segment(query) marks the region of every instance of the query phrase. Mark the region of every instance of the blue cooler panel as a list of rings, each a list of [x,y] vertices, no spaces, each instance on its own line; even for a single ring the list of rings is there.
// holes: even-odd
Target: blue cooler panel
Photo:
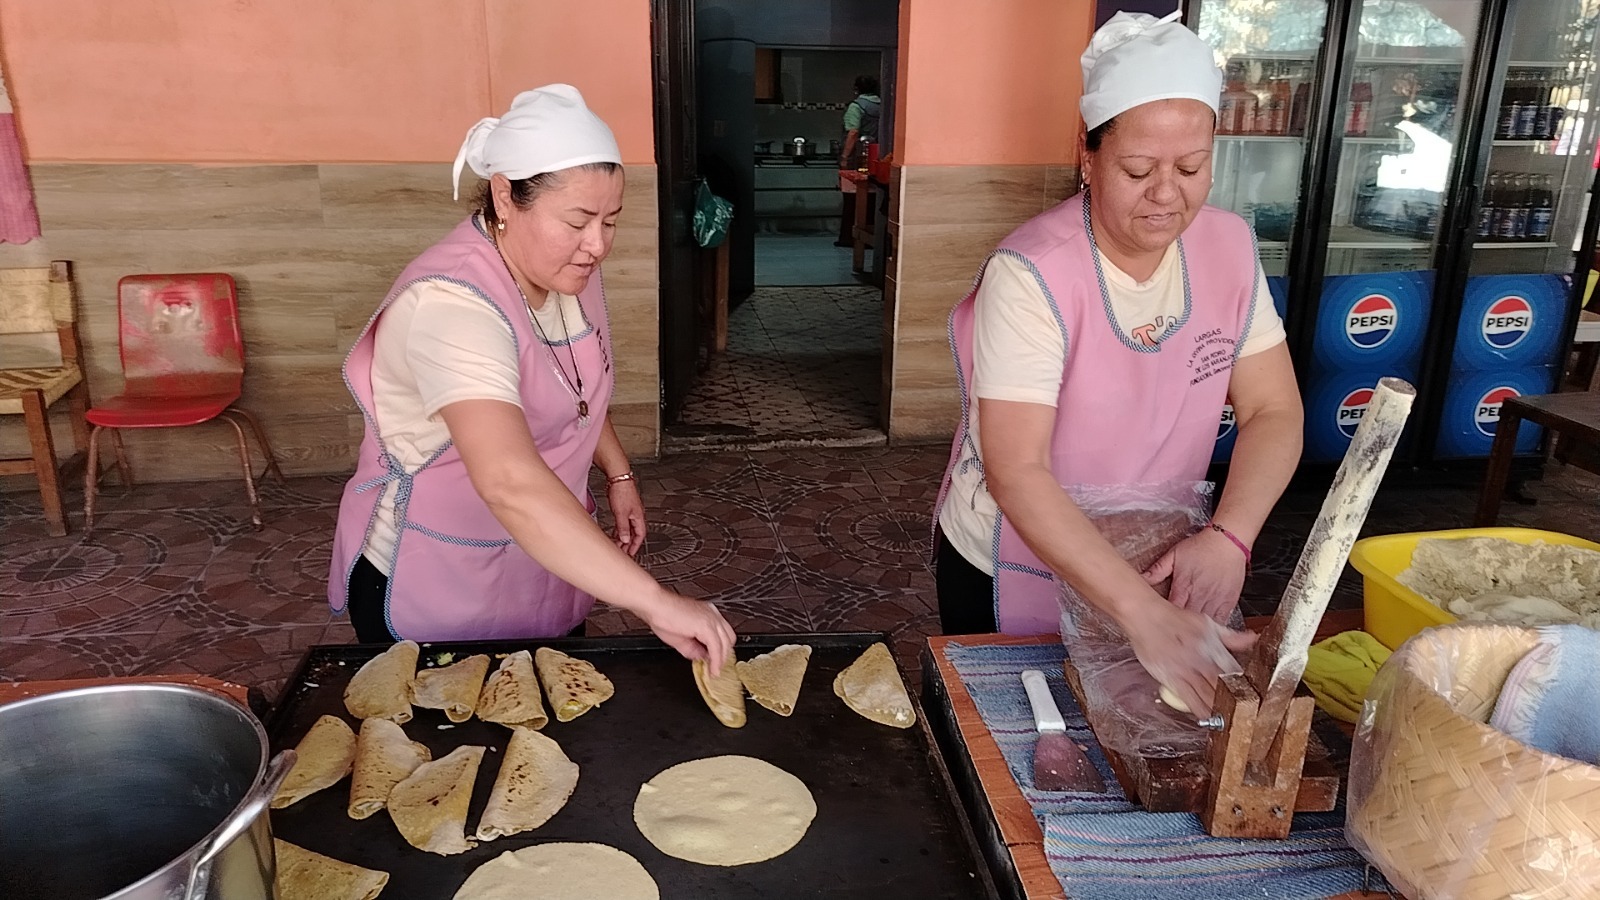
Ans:
[[[1380,371],[1369,370],[1360,372],[1315,373],[1308,390],[1304,392],[1305,441],[1302,459],[1307,462],[1334,462],[1342,459],[1353,437],[1380,378],[1392,375],[1414,383],[1414,376],[1406,371]],[[1413,426],[1408,423],[1408,432]]]
[[[1317,318],[1313,357],[1320,368],[1330,371],[1414,370],[1427,328],[1434,272],[1426,270],[1333,276],[1325,277]]]
[[[1547,394],[1555,383],[1555,367],[1546,366],[1497,372],[1453,373],[1445,398],[1436,447],[1436,454],[1442,458],[1464,458],[1485,457],[1489,455],[1498,423],[1500,405],[1508,396]],[[1519,427],[1515,451],[1520,454],[1536,451],[1542,432],[1541,427],[1523,421]]]
[[[1546,366],[1556,364],[1569,288],[1566,278],[1556,275],[1495,275],[1469,277],[1455,341],[1452,369],[1460,371],[1500,370]]]
[[[1280,319],[1284,319],[1287,315],[1288,293],[1288,276],[1266,276],[1266,282],[1272,299],[1273,305]]]
[[[1223,408],[1218,430],[1212,462],[1226,462],[1230,457],[1237,439],[1237,428],[1234,407],[1230,404],[1226,404]]]

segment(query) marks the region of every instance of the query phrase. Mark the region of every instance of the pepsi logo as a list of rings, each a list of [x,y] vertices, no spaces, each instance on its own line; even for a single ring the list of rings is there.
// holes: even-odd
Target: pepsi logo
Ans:
[[[1500,386],[1487,391],[1475,405],[1474,422],[1479,432],[1491,438],[1495,435],[1502,403],[1507,399],[1520,396],[1520,392],[1508,386]]]
[[[1345,330],[1348,337],[1356,346],[1365,349],[1372,349],[1382,345],[1394,335],[1399,319],[1398,308],[1393,300],[1381,294],[1369,294],[1353,305],[1346,317]]]
[[[1231,433],[1232,433],[1235,427],[1235,411],[1231,404],[1226,404],[1222,409],[1217,435],[1217,440],[1221,440]]]
[[[1353,438],[1367,408],[1371,401],[1374,391],[1370,388],[1363,388],[1352,391],[1341,400],[1335,411],[1336,426],[1346,438]]]
[[[1523,341],[1532,329],[1534,316],[1531,304],[1523,297],[1512,295],[1498,299],[1487,310],[1480,325],[1481,333],[1485,341],[1492,347],[1502,350],[1510,349]]]

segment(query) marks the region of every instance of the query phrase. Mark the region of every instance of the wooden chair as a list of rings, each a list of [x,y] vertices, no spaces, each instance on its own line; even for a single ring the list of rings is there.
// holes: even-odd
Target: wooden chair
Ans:
[[[100,430],[111,429],[117,465],[125,484],[132,485],[132,476],[120,435],[120,429],[181,427],[219,419],[234,429],[254,526],[261,527],[262,521],[243,423],[253,431],[266,463],[264,473],[284,479],[260,425],[251,414],[235,405],[241,394],[244,356],[234,279],[225,273],[132,275],[118,281],[119,345],[125,384],[123,392],[88,409],[90,458],[97,458]],[[92,530],[97,478],[93,468],[85,477],[85,531]]]
[[[0,335],[11,336],[0,358],[0,415],[21,415],[32,447],[30,457],[0,459],[0,475],[32,474],[37,478],[49,534],[63,536],[68,530],[62,499],[61,480],[76,464],[85,461],[89,434],[85,416],[90,401],[81,366],[70,261],[54,261],[47,267],[0,269]],[[64,398],[68,403],[76,453],[64,465],[58,461],[49,421],[49,410]],[[24,343],[27,334],[45,336],[41,342]],[[59,347],[59,358],[49,345],[52,332]]]

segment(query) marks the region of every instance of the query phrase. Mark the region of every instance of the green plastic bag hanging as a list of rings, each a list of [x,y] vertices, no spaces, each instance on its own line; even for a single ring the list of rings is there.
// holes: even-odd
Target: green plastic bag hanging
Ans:
[[[713,193],[703,179],[697,187],[693,220],[693,235],[698,244],[704,248],[716,247],[725,240],[733,212],[733,203]]]

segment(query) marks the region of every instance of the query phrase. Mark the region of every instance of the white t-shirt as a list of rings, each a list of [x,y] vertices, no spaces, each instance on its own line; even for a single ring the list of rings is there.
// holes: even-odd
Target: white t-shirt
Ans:
[[[374,414],[384,443],[399,464],[413,473],[451,439],[439,410],[457,401],[482,399],[499,400],[521,408],[518,354],[510,325],[495,307],[467,288],[444,280],[427,280],[410,286],[395,298],[376,323],[371,374]],[[563,342],[589,328],[577,297],[551,292],[540,309],[528,311],[552,343]],[[386,576],[396,540],[393,501],[397,485],[387,485],[364,554]]]
[[[1036,278],[1016,257],[998,254],[989,263],[977,292],[974,325],[974,369],[972,389],[973,397],[1056,406],[1064,374],[1066,348],[1061,329]],[[978,405],[975,401],[969,410],[971,445],[963,449],[939,521],[943,534],[963,557],[986,573],[993,575],[992,538],[997,508],[982,476]],[[1150,279],[1140,283],[1099,255],[1112,308],[1121,331],[1137,340],[1143,335],[1159,344],[1183,313],[1183,280],[1175,243],[1168,250]],[[1238,351],[1241,358],[1269,349],[1285,340],[1285,333],[1258,263],[1255,300],[1249,328]]]

